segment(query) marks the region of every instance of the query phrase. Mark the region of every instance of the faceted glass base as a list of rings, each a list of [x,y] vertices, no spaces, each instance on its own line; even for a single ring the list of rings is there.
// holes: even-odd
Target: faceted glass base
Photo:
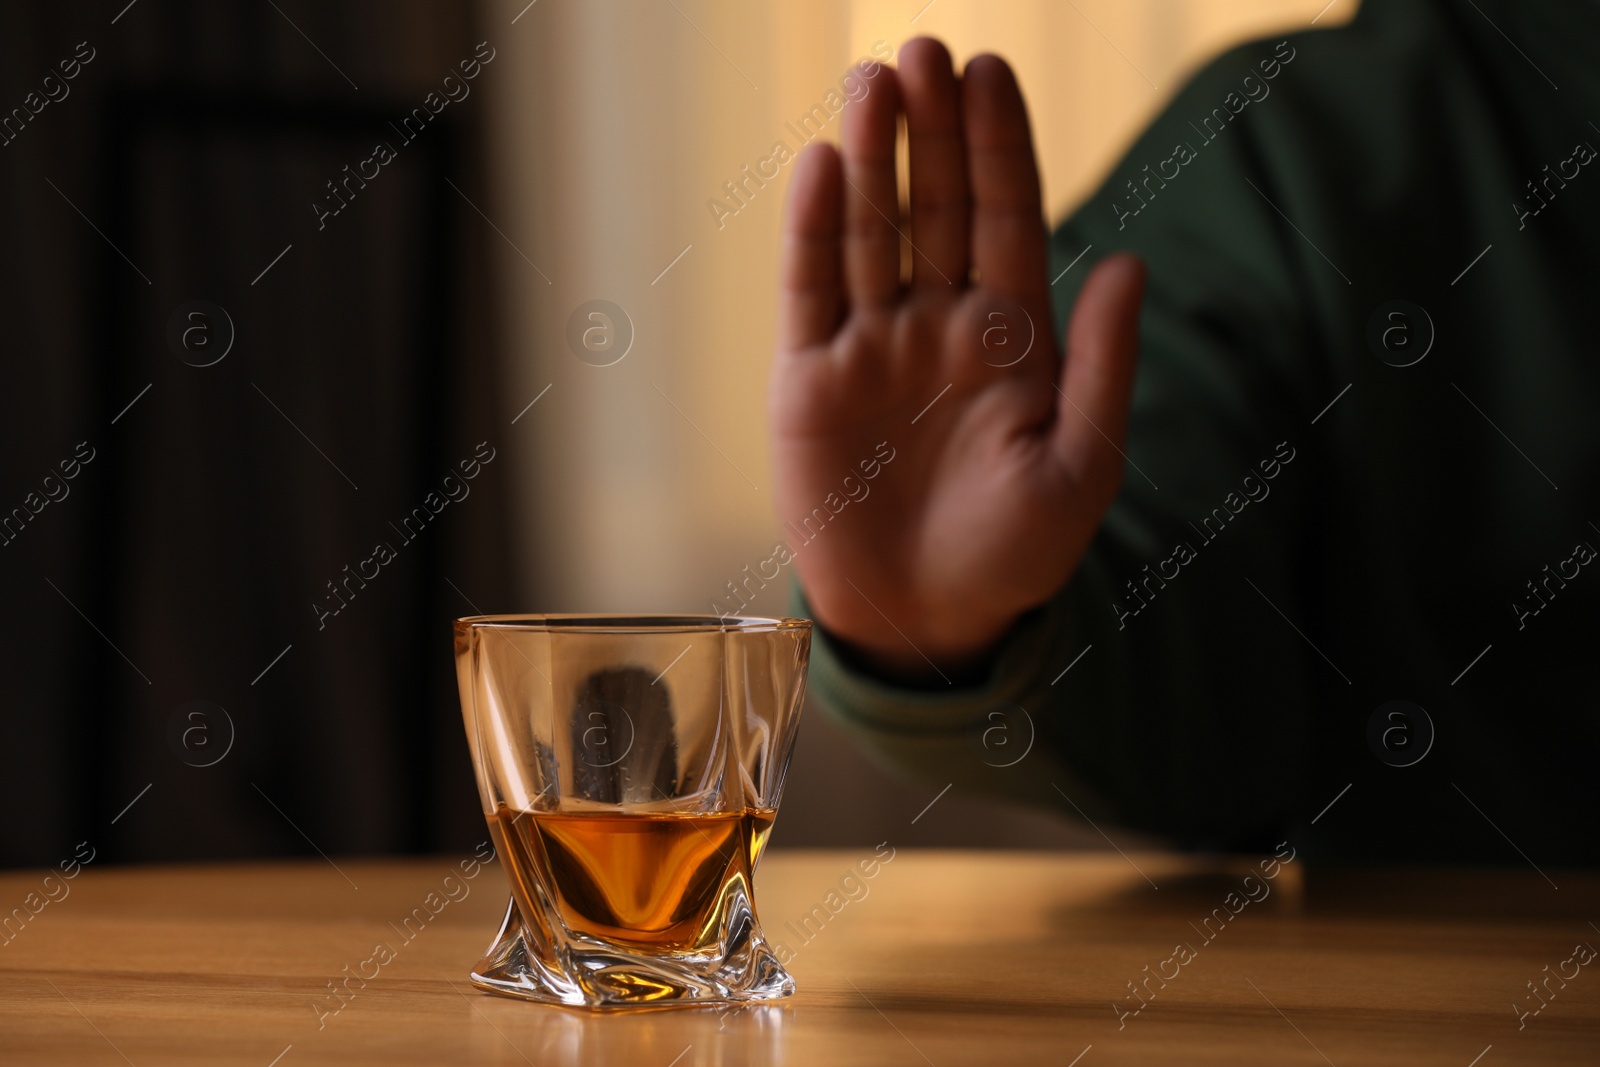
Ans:
[[[481,990],[534,1001],[592,1008],[739,1003],[772,1000],[792,995],[796,985],[761,936],[752,916],[746,910],[727,932],[719,952],[677,953],[643,956],[635,950],[610,945],[600,940],[567,935],[561,948],[544,955],[533,950],[540,940],[528,936],[514,898],[492,947],[471,975],[472,984]]]

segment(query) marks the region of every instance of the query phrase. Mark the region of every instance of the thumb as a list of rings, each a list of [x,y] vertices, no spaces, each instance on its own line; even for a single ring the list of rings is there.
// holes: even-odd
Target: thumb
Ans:
[[[1059,385],[1054,443],[1065,468],[1079,481],[1092,486],[1109,484],[1106,504],[1120,483],[1125,438],[1138,349],[1138,323],[1146,273],[1143,262],[1132,254],[1119,253],[1098,263],[1081,289],[1068,324],[1065,355]]]

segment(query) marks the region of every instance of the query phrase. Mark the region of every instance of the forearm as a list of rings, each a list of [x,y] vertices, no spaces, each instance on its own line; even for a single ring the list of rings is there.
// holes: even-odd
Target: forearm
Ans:
[[[816,704],[829,715],[881,766],[939,789],[951,784],[963,791],[1001,796],[1053,808],[1065,807],[1065,796],[1098,818],[1110,812],[1058,757],[1047,732],[1053,709],[1051,681],[1070,663],[1061,657],[1077,640],[1070,608],[1062,597],[1023,617],[970,675],[923,677],[911,685],[868,666],[821,629],[814,632],[809,688]],[[802,590],[795,587],[792,608],[801,615],[810,611]]]

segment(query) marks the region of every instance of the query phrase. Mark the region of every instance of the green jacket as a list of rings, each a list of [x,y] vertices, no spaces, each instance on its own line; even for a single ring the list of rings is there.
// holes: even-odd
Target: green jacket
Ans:
[[[1198,74],[1051,242],[1058,331],[1092,262],[1121,249],[1140,254],[1150,269],[1124,487],[1078,573],[1008,638],[987,682],[926,693],[893,687],[853,670],[819,634],[810,678],[814,692],[875,755],[931,783],[1022,798],[1204,848],[1265,848],[1285,837],[1312,856],[1344,860],[1591,864],[1600,859],[1599,566],[1589,566],[1600,543],[1600,291],[1600,4],[1570,0],[1368,0],[1350,26],[1239,46]]]

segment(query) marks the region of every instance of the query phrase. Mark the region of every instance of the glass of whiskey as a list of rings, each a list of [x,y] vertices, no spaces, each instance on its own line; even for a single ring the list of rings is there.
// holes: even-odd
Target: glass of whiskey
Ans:
[[[806,619],[665,615],[498,615],[458,619],[453,632],[463,718],[486,819],[510,883],[511,897],[500,931],[470,978],[479,989],[537,1001],[589,1007],[762,1001],[791,995],[795,985],[761,934],[753,896],[752,878],[773,825],[802,707],[811,625]]]

